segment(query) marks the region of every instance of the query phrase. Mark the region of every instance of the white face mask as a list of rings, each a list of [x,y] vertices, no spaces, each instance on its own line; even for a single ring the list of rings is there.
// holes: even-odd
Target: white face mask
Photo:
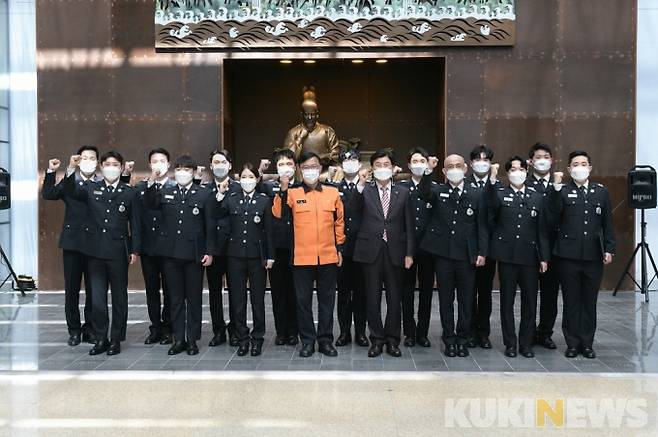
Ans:
[[[459,168],[452,168],[448,170],[447,169],[446,176],[448,180],[448,181],[455,185],[459,185],[462,181],[464,178],[464,173],[463,169]]]
[[[309,184],[313,184],[317,182],[319,178],[320,174],[320,170],[318,169],[304,169],[306,170],[302,170],[302,173],[304,181]]]
[[[357,173],[361,168],[361,164],[360,161],[356,160],[345,160],[342,165],[342,166],[344,173],[352,175]]]
[[[177,183],[178,184],[183,187],[187,186],[193,179],[193,174],[190,172],[186,170],[176,170],[175,173],[175,179]]]
[[[382,181],[388,181],[392,176],[393,172],[391,168],[389,167],[381,167],[383,168],[378,168],[374,169],[373,174],[373,175],[377,180]]]
[[[475,161],[472,163],[472,167],[475,172],[479,174],[484,174],[489,172],[491,164],[487,161],[479,160],[480,161]]]
[[[577,166],[579,167],[574,167],[570,169],[570,174],[573,180],[577,182],[582,183],[586,181],[589,177],[590,173],[590,169],[587,167],[581,166]]]
[[[508,175],[510,183],[514,185],[521,185],[525,183],[526,178],[527,174],[525,171],[515,170],[516,171],[511,171]]]
[[[295,172],[293,167],[287,166],[279,166],[281,167],[277,167],[277,174],[281,177],[287,177],[292,178]]]
[[[428,167],[427,164],[419,163],[415,163],[417,164],[410,164],[409,167],[413,175],[418,176],[423,176]]]
[[[105,180],[111,183],[114,183],[119,177],[121,173],[121,168],[116,166],[103,166],[102,169],[102,173]]]
[[[243,190],[247,193],[251,193],[255,188],[257,184],[257,180],[252,178],[244,178],[240,179],[240,184]]]
[[[230,164],[228,163],[221,163],[223,164],[218,164],[214,166],[212,168],[214,176],[218,178],[222,178],[226,176],[228,173],[230,168]]]
[[[542,158],[537,160],[533,163],[533,167],[538,171],[542,172],[546,172],[550,170],[552,164],[551,160]]]
[[[95,172],[97,167],[97,161],[88,159],[84,159],[80,161],[79,167],[81,172],[85,174],[89,175]]]
[[[169,167],[169,163],[160,161],[155,163],[151,164],[151,169],[155,171],[158,171],[161,176],[164,176],[168,171]]]

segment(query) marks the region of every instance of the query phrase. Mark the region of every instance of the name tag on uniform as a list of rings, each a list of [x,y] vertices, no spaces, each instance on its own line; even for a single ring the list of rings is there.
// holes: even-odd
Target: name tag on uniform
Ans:
[[[279,192],[280,190],[280,188],[278,187],[273,187],[272,190],[274,192]]]
[[[576,198],[579,196],[576,194],[572,194],[570,193],[566,195],[570,198]]]
[[[165,195],[164,198],[167,199],[174,199],[174,196],[172,195]]]
[[[300,199],[295,202],[298,204],[305,204],[306,202],[306,200],[304,199]]]
[[[504,197],[503,199],[504,201],[508,201],[512,202],[513,200],[513,198],[509,197]]]
[[[450,198],[449,197],[451,196],[447,193],[440,193],[440,197]]]
[[[101,195],[104,193],[101,191],[96,191],[96,190],[92,193],[95,195]]]

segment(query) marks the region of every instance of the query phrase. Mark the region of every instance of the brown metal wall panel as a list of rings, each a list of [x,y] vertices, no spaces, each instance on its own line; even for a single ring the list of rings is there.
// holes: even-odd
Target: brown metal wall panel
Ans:
[[[556,123],[553,118],[531,118],[501,118],[487,119],[485,125],[487,142],[493,149],[495,153],[495,160],[502,165],[506,160],[515,155],[519,155],[523,157],[527,157],[527,149],[541,138],[542,142],[549,144],[555,144],[555,135]]]

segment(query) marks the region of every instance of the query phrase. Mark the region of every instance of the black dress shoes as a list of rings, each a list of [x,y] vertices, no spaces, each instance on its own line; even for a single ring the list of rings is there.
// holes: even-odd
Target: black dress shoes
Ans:
[[[221,331],[213,336],[213,337],[209,343],[209,347],[215,347],[220,345],[226,343],[227,339],[225,331]]]
[[[91,343],[91,344],[95,343],[94,336],[91,332],[87,332],[83,331],[82,336],[82,341],[83,341],[87,343]]]
[[[185,341],[175,341],[172,345],[168,351],[168,355],[176,355],[181,353],[187,349],[187,345]]]
[[[75,346],[79,345],[81,341],[81,337],[80,334],[72,334],[74,335],[70,335],[70,336],[67,343],[70,346]]]
[[[594,350],[590,347],[586,348],[583,348],[582,350],[582,354],[585,358],[592,359],[596,358],[596,355]]]
[[[110,343],[106,354],[111,356],[120,354],[121,351],[120,342],[113,339]]]
[[[161,340],[161,337],[159,332],[151,332],[147,338],[145,339],[144,344],[149,345],[157,343]]]
[[[519,351],[522,356],[526,358],[534,358],[535,355],[533,351],[530,347],[525,347],[523,346],[519,348]]]
[[[557,347],[553,340],[549,337],[545,337],[547,338],[538,338],[536,342],[539,345],[547,349],[556,349]]]
[[[492,347],[492,345],[488,337],[483,337],[480,339],[479,346],[482,348],[487,349],[491,349]]]
[[[466,345],[467,347],[472,348],[473,348],[477,347],[478,343],[474,337],[470,337],[467,342]]]
[[[335,344],[339,347],[345,346],[351,343],[351,336],[348,334],[340,334],[340,335],[336,341]]]
[[[249,346],[250,346],[248,342],[244,342],[240,344],[237,350],[237,356],[242,356],[240,357],[247,355],[249,351]]]
[[[416,342],[419,346],[426,347],[426,348],[431,346],[431,344],[430,340],[426,337],[418,337],[416,340]]]
[[[296,346],[299,342],[299,339],[297,335],[293,335],[289,337],[288,336],[287,344],[292,346]]]
[[[466,345],[458,344],[457,347],[457,356],[460,357],[466,357],[470,354],[468,349]]]
[[[96,342],[93,347],[89,352],[90,355],[99,355],[99,354],[107,352],[109,346],[109,342],[106,340],[102,340],[100,341],[96,341]]]
[[[253,340],[251,344],[250,355],[253,357],[261,355],[262,352],[262,348],[263,340]]]
[[[276,335],[274,342],[275,345],[278,346],[286,345],[288,340],[288,338],[283,336]]]
[[[373,343],[369,349],[368,352],[368,357],[372,358],[375,357],[380,356],[382,353],[382,345]]]
[[[452,344],[448,344],[450,345],[446,345],[445,349],[444,354],[449,357],[456,357],[457,353],[456,345]]]
[[[173,342],[173,338],[172,334],[167,333],[162,336],[162,338],[160,342],[161,345],[165,345],[172,344]]]
[[[504,353],[505,356],[508,357],[512,358],[517,356],[517,351],[515,346],[507,346]]]
[[[189,341],[187,344],[187,354],[191,356],[194,355],[198,355],[199,353],[199,349],[197,344],[196,341]]]
[[[575,358],[578,354],[578,350],[575,348],[567,348],[565,352],[565,357],[570,358]]]
[[[330,357],[335,357],[339,354],[338,353],[334,346],[330,343],[321,343],[323,344],[319,344],[318,351],[324,355]]]
[[[232,347],[238,346],[240,342],[238,338],[235,336],[231,335],[229,341],[230,346],[234,346]]]
[[[355,341],[357,345],[363,347],[367,347],[369,346],[369,342],[367,338],[364,334],[359,334],[361,335],[357,335]]]
[[[409,336],[405,337],[405,338],[403,343],[405,347],[414,347],[416,343],[415,338]]]
[[[387,346],[387,354],[393,357],[401,357],[401,351],[397,345],[392,343],[388,343]]]
[[[306,344],[302,346],[302,348],[299,353],[299,356],[305,358],[311,357],[315,352],[315,349],[314,344]]]

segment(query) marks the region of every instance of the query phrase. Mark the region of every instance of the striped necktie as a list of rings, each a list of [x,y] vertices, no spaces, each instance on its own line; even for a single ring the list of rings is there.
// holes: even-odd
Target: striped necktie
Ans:
[[[388,187],[382,187],[382,193],[381,200],[384,217],[386,220],[388,212],[390,203],[390,199],[388,189]],[[387,241],[387,238],[386,229],[384,228],[383,236],[382,237],[384,241]]]

